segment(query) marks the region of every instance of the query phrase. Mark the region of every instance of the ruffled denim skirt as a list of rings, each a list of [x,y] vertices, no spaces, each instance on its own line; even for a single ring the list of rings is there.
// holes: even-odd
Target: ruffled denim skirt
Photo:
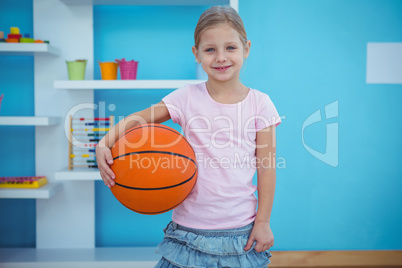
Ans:
[[[243,227],[231,229],[214,230],[194,229],[182,226],[172,221],[167,226],[164,230],[165,235],[163,241],[156,247],[156,252],[162,255],[161,259],[155,267],[156,268],[224,268],[228,267],[233,268],[259,268],[266,267],[270,262],[270,258],[272,255],[268,250],[260,253],[254,250],[256,241],[248,251],[244,250],[253,227],[255,223],[251,223]]]

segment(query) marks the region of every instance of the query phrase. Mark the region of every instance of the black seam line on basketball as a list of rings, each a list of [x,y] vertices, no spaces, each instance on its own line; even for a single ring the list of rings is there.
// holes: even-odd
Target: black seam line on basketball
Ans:
[[[196,154],[194,150],[191,145],[186,138],[186,137],[177,131],[166,127],[166,126],[159,124],[160,125],[148,124],[145,125],[141,125],[137,127],[131,128],[133,129],[129,130],[130,131],[123,134],[122,134],[116,142],[122,138],[124,136],[132,131],[133,131],[140,128],[145,127],[152,127],[150,126],[161,128],[172,132],[179,135],[184,138],[184,141],[188,144],[192,151],[195,156]],[[198,169],[198,166],[196,162],[194,162],[191,158],[191,161],[193,161],[197,167]]]
[[[119,183],[115,182],[115,185],[119,185],[118,186],[130,189],[139,190],[162,190],[177,187],[190,181],[191,180],[192,180],[196,173],[196,171],[195,171],[192,176],[188,179],[178,184],[164,187],[154,188],[144,188],[134,187],[123,185]]]
[[[179,134],[179,135],[184,137],[183,135],[176,131],[168,128],[162,125],[145,124],[143,125],[141,125],[137,127],[135,127],[131,129],[127,132],[121,135],[118,140],[120,139],[127,134],[131,132],[140,128],[147,127],[151,127],[151,126],[159,128],[162,128],[168,130],[177,134]]]
[[[193,189],[195,184],[194,184],[192,188],[186,196],[187,197],[184,197],[182,201],[181,201],[177,204],[172,207],[169,208],[161,211],[147,212],[136,210],[133,209],[127,206],[122,203],[123,205],[131,210],[136,212],[139,213],[150,215],[153,215],[163,213],[175,208],[181,204],[186,198],[187,200],[187,198],[190,194],[192,190]]]
[[[163,213],[168,211],[180,205],[189,195],[194,187],[195,184],[194,184],[191,190],[182,201],[179,202],[181,203],[174,205],[174,206],[167,209],[161,211],[147,212],[143,211],[135,210],[127,206],[122,203],[123,205],[129,209],[138,213],[140,213],[148,215],[153,215]]]
[[[182,135],[179,132],[175,131],[172,130],[162,125],[161,126],[157,125],[149,124],[146,124],[142,125],[135,127],[131,129],[127,132],[123,134],[119,137],[119,139],[129,133],[140,128],[147,127],[151,127],[151,126],[165,129],[173,132],[177,134]]]
[[[174,130],[168,128],[162,125],[157,125],[159,126],[148,124],[146,125],[141,125],[137,127],[135,127],[131,129],[127,132],[121,135],[116,142],[122,138],[124,136],[132,131],[146,126],[147,127],[152,127],[150,126],[161,128],[175,133],[179,135],[184,138],[184,141],[189,145],[193,152],[195,155],[195,153],[192,147],[188,141],[185,136],[178,132]]]
[[[166,127],[166,126],[159,124],[160,125],[147,124],[145,125],[141,125],[137,127],[132,128],[132,129],[125,133],[120,136],[118,140],[119,140],[124,136],[132,131],[146,126],[147,127],[152,127],[150,126],[161,128],[170,131],[179,135],[183,137],[185,142],[189,145],[192,150],[195,156],[195,152],[194,150],[184,135],[183,135],[177,131]]]
[[[138,152],[132,152],[125,154],[117,156],[114,158],[112,159],[115,160],[121,157],[137,154],[154,153],[168,154],[170,155],[179,156],[187,159],[191,161],[195,164],[196,164],[194,160],[191,158],[187,156],[180,154],[172,152],[160,151],[142,151]]]

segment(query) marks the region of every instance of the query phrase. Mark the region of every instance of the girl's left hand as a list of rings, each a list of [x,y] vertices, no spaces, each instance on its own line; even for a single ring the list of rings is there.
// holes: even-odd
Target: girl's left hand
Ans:
[[[267,250],[274,245],[274,237],[270,227],[270,224],[267,222],[255,222],[254,226],[251,233],[248,241],[244,249],[246,251],[250,249],[254,242],[255,241],[257,242],[255,247],[254,249],[258,252],[262,252],[266,250]]]

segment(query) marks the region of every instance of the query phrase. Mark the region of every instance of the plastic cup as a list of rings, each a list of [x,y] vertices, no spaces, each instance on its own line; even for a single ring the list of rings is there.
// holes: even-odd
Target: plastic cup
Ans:
[[[85,72],[87,61],[88,60],[79,60],[75,61],[66,61],[67,65],[68,71],[69,80],[84,80],[85,78]]]
[[[120,68],[120,75],[122,80],[135,80],[137,76],[137,74],[138,62],[133,60],[129,61],[125,61],[124,57],[122,60],[120,60],[116,59],[116,60],[119,64]]]
[[[115,80],[117,79],[117,75],[118,63],[112,62],[99,62],[101,71],[101,74],[102,80]]]

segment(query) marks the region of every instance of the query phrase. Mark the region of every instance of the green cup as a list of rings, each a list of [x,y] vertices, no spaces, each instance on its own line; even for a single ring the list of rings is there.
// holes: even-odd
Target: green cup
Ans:
[[[74,61],[66,61],[67,65],[68,73],[69,80],[84,80],[85,78],[85,72],[87,61],[88,60],[78,60]]]

